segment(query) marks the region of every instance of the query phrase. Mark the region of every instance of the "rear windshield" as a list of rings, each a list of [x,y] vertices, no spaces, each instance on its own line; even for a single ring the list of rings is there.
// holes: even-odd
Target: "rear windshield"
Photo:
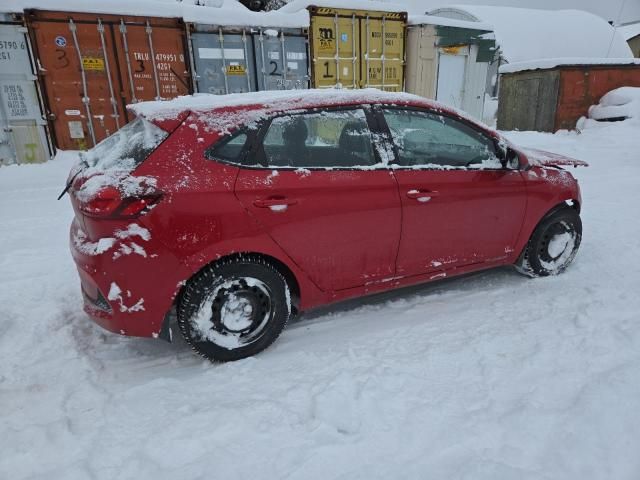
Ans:
[[[113,169],[130,171],[134,169],[144,161],[167,136],[167,132],[145,119],[139,117],[126,125],[82,155],[82,159],[87,163],[89,167],[94,167],[99,170],[109,170]]]

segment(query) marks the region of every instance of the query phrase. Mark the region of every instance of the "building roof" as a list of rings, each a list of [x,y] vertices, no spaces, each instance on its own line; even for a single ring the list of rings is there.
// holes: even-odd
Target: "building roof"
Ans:
[[[617,27],[617,30],[620,34],[625,40],[629,40],[635,37],[640,35],[640,21],[633,23]]]
[[[545,10],[495,6],[455,5],[433,10],[429,14],[464,20],[487,23],[492,25],[503,59],[510,63],[552,58],[590,58],[597,57],[630,58],[634,56],[622,35],[603,19],[590,13],[579,10]]]
[[[455,27],[479,30],[492,31],[493,27],[491,24],[474,21],[456,19],[433,15],[419,15],[409,14],[408,19],[408,25],[431,25]]]
[[[499,73],[513,73],[521,71],[530,70],[549,69],[561,67],[590,66],[594,66],[613,65],[617,66],[624,65],[640,65],[640,59],[636,58],[603,58],[595,57],[591,58],[575,57],[563,57],[559,58],[551,58],[520,62],[515,62],[501,65],[499,69]]]

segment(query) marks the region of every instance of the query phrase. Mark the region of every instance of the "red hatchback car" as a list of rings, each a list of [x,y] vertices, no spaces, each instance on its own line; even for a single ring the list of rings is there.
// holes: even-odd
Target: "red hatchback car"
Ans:
[[[293,313],[349,298],[509,264],[532,276],[555,274],[566,268],[575,256],[581,240],[580,191],[575,178],[560,166],[585,164],[562,156],[519,149],[491,130],[439,104],[413,95],[370,91],[310,90],[217,96],[199,95],[163,102],[140,103],[131,108],[138,118],[85,154],[67,182],[76,216],[71,226],[71,250],[80,275],[86,312],[106,329],[126,335],[171,338],[170,321],[174,316],[187,342],[200,354],[212,360],[234,360],[255,354],[274,342]]]

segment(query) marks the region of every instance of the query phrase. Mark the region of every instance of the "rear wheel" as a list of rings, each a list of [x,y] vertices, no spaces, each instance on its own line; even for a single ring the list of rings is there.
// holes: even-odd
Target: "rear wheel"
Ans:
[[[546,276],[559,274],[565,270],[575,257],[581,242],[582,230],[582,224],[578,212],[572,208],[562,208],[544,218],[536,228],[516,266],[519,271],[530,276]]]
[[[273,266],[258,257],[248,256],[220,262],[207,267],[190,280],[185,288],[178,305],[178,324],[185,339],[197,353],[213,361],[232,361],[254,355],[271,345],[281,333],[291,314],[291,309],[289,289],[285,279]]]

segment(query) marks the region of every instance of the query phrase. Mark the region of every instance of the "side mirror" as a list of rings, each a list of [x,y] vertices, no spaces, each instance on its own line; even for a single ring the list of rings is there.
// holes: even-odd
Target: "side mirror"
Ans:
[[[503,165],[504,168],[516,170],[520,168],[520,161],[518,153],[512,148],[507,147],[505,158]]]
[[[514,149],[510,147],[504,142],[496,141],[496,154],[499,159],[503,169],[519,169],[520,166],[518,153]]]
[[[501,164],[504,169],[508,168],[508,164],[509,148],[503,141],[495,140],[495,149],[497,158],[499,159]]]

